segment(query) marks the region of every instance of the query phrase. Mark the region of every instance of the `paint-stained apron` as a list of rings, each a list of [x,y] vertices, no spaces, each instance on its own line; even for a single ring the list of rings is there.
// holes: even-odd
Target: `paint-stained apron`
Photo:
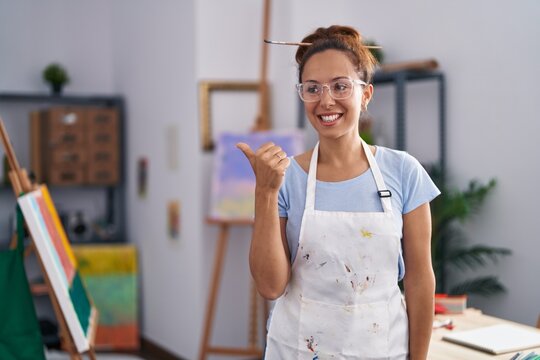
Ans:
[[[265,360],[314,359],[408,359],[408,321],[404,301],[397,283],[398,275],[398,259],[400,251],[401,229],[392,210],[390,197],[379,168],[367,144],[363,141],[363,148],[375,180],[384,212],[348,212],[315,210],[316,174],[319,144],[314,149],[308,173],[306,202],[301,226],[298,252],[292,266],[291,278],[285,292],[276,302],[269,327]]]

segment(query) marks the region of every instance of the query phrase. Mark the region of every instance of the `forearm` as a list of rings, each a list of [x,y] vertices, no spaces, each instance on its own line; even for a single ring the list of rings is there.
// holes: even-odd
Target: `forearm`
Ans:
[[[405,294],[409,324],[409,338],[410,360],[425,360],[427,357],[432,330],[434,313],[434,299],[435,283],[434,276],[432,271],[425,271],[423,274],[412,276],[404,280],[405,290]]]
[[[284,247],[282,239],[278,209],[277,192],[256,189],[255,206],[255,218],[249,258],[251,272],[257,288],[260,294],[264,297],[270,299],[274,299],[280,296],[283,292],[288,282],[290,269],[290,263],[287,252]]]

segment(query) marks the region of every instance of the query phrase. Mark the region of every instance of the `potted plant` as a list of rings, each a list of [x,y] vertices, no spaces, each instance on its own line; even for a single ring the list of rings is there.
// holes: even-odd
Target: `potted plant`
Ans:
[[[43,71],[43,78],[51,87],[52,93],[56,95],[60,95],[62,91],[63,86],[68,83],[70,79],[66,71],[63,66],[57,63],[50,63]]]
[[[505,292],[505,287],[496,276],[479,276],[463,280],[451,287],[448,286],[448,273],[468,269],[474,270],[485,265],[489,262],[495,262],[501,257],[512,254],[509,249],[484,245],[476,245],[468,246],[464,245],[467,239],[463,226],[464,222],[479,211],[486,197],[496,185],[496,181],[492,178],[486,185],[480,184],[476,181],[470,181],[467,190],[457,190],[448,187],[443,180],[442,174],[439,168],[433,166],[429,171],[432,178],[443,193],[431,203],[433,227],[432,242],[432,255],[433,265],[437,282],[437,292],[452,295],[468,295],[473,294],[485,296]]]

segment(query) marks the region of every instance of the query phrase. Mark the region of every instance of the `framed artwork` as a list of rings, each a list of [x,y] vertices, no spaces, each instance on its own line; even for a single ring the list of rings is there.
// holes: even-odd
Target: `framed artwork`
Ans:
[[[218,220],[252,220],[254,215],[254,205],[255,177],[250,164],[245,155],[235,145],[239,142],[246,142],[254,151],[263,144],[270,141],[281,146],[288,156],[293,156],[301,153],[304,149],[303,133],[297,130],[291,131],[270,131],[247,133],[223,133],[218,137],[212,182],[209,219]]]
[[[78,352],[83,353],[89,350],[92,333],[90,329],[94,327],[94,320],[97,314],[89,296],[77,270],[77,263],[65,232],[46,186],[41,187],[18,198],[18,202],[44,268],[61,311],[66,321],[68,329],[72,337]]]
[[[212,151],[215,146],[214,138],[217,134],[226,129],[220,129],[219,125],[226,122],[221,122],[214,117],[223,116],[227,117],[227,123],[235,129],[243,129],[248,131],[255,122],[258,97],[260,86],[260,82],[202,81],[199,85],[200,127],[202,147],[204,151]],[[221,109],[217,108],[220,101],[228,105]],[[242,92],[244,96],[237,96],[238,92]],[[228,110],[235,112],[228,114],[224,113]],[[247,110],[247,113],[239,113]],[[239,106],[234,106],[236,102]],[[234,99],[231,95],[235,94]],[[237,123],[234,121],[240,119]]]

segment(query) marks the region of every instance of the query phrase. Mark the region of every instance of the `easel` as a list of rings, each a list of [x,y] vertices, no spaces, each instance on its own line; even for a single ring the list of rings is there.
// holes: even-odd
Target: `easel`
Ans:
[[[36,250],[33,240],[25,252],[26,257],[32,250],[36,253],[44,279],[44,289],[48,294],[52,304],[58,323],[60,331],[60,338],[63,349],[68,352],[71,360],[82,360],[82,354],[78,352],[61,309],[57,298],[54,292],[49,278],[38,252]],[[0,116],[0,137],[5,149],[10,170],[8,174],[10,182],[16,198],[22,193],[26,193],[34,190],[38,187],[32,184],[25,169],[21,169],[14,152],[2,119]],[[89,330],[89,340],[90,346],[87,354],[91,360],[96,360],[94,346],[98,317],[98,312],[92,304],[92,309]]]
[[[258,301],[260,298],[255,287],[252,282],[250,292],[249,342],[249,346],[245,348],[232,348],[211,346],[210,342],[215,312],[216,303],[220,285],[223,266],[223,261],[225,257],[229,235],[230,226],[252,226],[253,220],[222,220],[209,218],[205,221],[210,224],[219,226],[219,231],[218,242],[214,259],[214,263],[211,284],[208,299],[206,311],[204,331],[199,354],[199,360],[205,360],[209,354],[218,354],[232,356],[252,356],[258,358],[262,358],[263,354],[263,350],[258,343]],[[267,302],[263,300],[263,311],[265,320],[268,315],[268,307]],[[262,323],[263,335],[267,329],[264,320]]]
[[[253,356],[257,358],[262,358],[264,350],[259,347],[258,340],[258,299],[260,299],[252,280],[250,289],[249,346],[246,348],[237,348],[215,347],[210,345],[210,341],[214,319],[216,302],[220,284],[224,258],[226,251],[230,226],[253,226],[253,220],[224,220],[208,218],[205,223],[219,226],[219,231],[218,242],[214,260],[214,266],[209,295],[207,304],[203,337],[201,343],[199,354],[199,360],[206,360],[208,354],[218,354],[232,356]],[[269,32],[270,14],[271,0],[264,0],[262,45],[261,68],[259,86],[259,109],[253,131],[261,131],[270,129],[268,81],[267,80],[268,49],[263,40],[268,38]],[[264,319],[268,318],[269,310],[267,301],[263,299],[263,311]],[[266,334],[266,322],[262,321],[263,334]]]

